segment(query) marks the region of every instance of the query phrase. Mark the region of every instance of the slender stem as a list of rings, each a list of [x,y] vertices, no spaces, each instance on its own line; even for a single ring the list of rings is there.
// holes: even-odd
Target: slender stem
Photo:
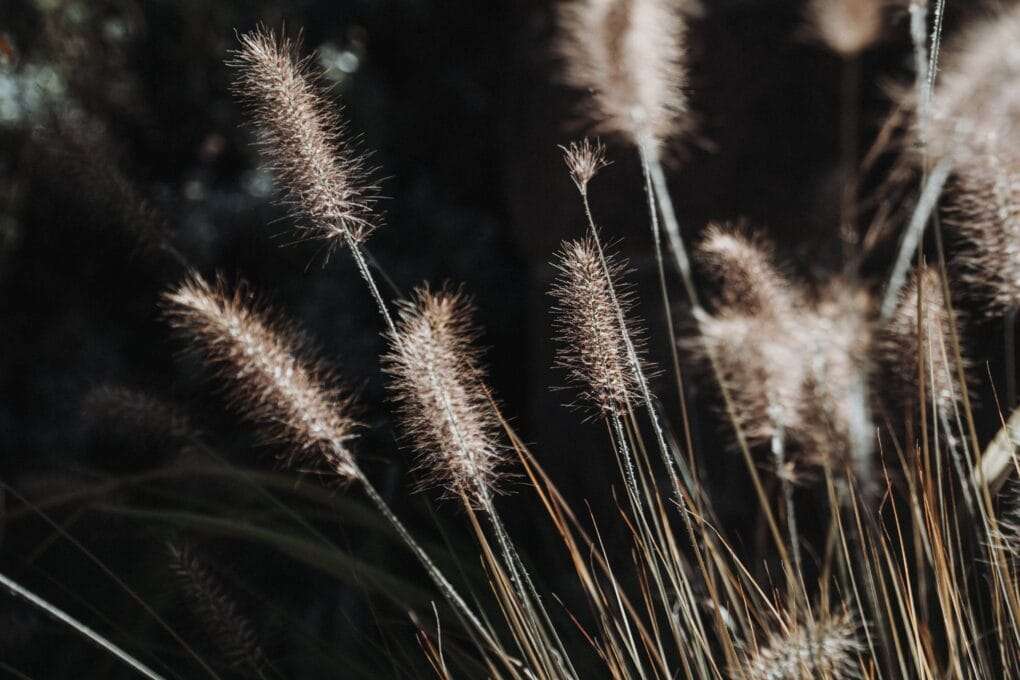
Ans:
[[[477,617],[421,546],[417,542],[364,474],[359,471],[358,478],[365,493],[419,561],[444,596],[484,639],[493,648],[501,651],[501,647]]]
[[[362,277],[366,283],[375,302],[383,318],[391,335],[394,339],[397,335],[395,324],[387,306],[378,288],[359,245],[352,237],[349,232],[345,231],[345,236],[347,244],[356,263]]]
[[[646,197],[653,237],[653,241],[660,291],[668,334],[671,356],[684,428],[685,441],[691,458],[689,465],[693,466],[693,454],[694,448],[688,412],[687,396],[681,370],[672,312],[668,293],[659,224],[658,211],[656,207],[655,198],[647,163],[642,162],[642,169]],[[693,477],[684,480],[692,490],[694,486]]]
[[[1006,401],[1008,411],[1016,407],[1017,393],[1016,366],[1016,327],[1018,308],[1014,307],[1009,310],[1005,318],[1005,339]]]
[[[681,276],[686,293],[693,309],[698,310],[702,308],[693,279],[690,261],[680,235],[679,224],[669,194],[665,177],[654,142],[646,142],[638,145],[642,161],[651,178],[654,191],[662,214],[663,222],[672,253]]]
[[[919,244],[928,222],[936,206],[943,187],[948,179],[952,167],[950,161],[946,158],[939,161],[928,176],[924,187],[902,240],[881,307],[881,318],[886,321],[895,310],[899,292],[905,283],[911,259]]]
[[[660,451],[678,501],[683,503],[683,494],[673,461],[683,470],[687,469],[680,456],[671,456],[641,362],[632,341],[621,306],[616,293],[611,274],[590,206],[586,190],[582,190],[581,194],[583,205],[591,234],[597,248],[604,275],[609,285],[609,291],[629,360],[636,376],[643,401],[646,405]]]
[[[918,113],[918,121],[920,140],[923,148],[927,132],[929,93],[928,84],[927,26],[927,0],[912,0],[909,10],[910,16],[910,33],[914,50],[915,72],[915,95],[917,99]]]
[[[654,143],[650,141],[637,145],[643,163],[647,166],[675,262],[680,273],[695,319],[700,322],[708,315],[701,304],[694,284],[689,258],[679,232],[679,225]],[[729,387],[723,379],[717,356],[709,346],[704,345],[724,401],[728,417],[733,425],[739,447],[770,531],[786,569],[792,570],[787,551],[759,475],[753,461],[748,443],[737,418]]]
[[[0,572],[0,584],[6,587],[11,594],[27,601],[34,606],[44,611],[53,618],[65,624],[100,647],[112,654],[143,676],[153,680],[163,680],[163,677],[110,641],[84,624],[80,622],[62,610],[26,589]]]
[[[771,448],[776,468],[776,473],[779,480],[786,508],[787,524],[791,550],[797,582],[802,592],[806,593],[806,589],[800,584],[803,577],[799,534],[793,498],[793,489],[786,471],[785,432],[783,426],[776,426],[772,437]]]

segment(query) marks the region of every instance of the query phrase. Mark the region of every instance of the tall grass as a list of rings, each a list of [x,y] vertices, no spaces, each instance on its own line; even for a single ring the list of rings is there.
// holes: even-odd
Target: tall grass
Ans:
[[[619,523],[627,550],[609,549],[593,512],[570,505],[543,466],[542,447],[516,431],[486,379],[469,297],[462,289],[420,287],[403,299],[387,299],[363,247],[380,222],[367,166],[327,103],[317,74],[297,42],[264,28],[243,36],[230,63],[262,148],[303,237],[322,239],[351,257],[377,310],[388,349],[380,360],[406,440],[419,453],[415,473],[424,489],[440,488],[469,524],[494,606],[488,608],[436,547],[417,539],[365,473],[359,425],[355,398],[299,332],[243,286],[232,289],[193,274],[165,294],[165,317],[203,361],[254,430],[288,451],[283,466],[316,471],[344,494],[361,495],[420,564],[439,597],[427,619],[407,606],[421,645],[421,659],[438,677],[707,679],[1020,678],[1020,589],[1015,501],[999,492],[1017,464],[1013,399],[1001,406],[1003,431],[982,451],[969,392],[982,377],[962,350],[961,298],[991,315],[1003,315],[1020,304],[1016,141],[1020,140],[1020,13],[1015,9],[983,20],[949,46],[944,71],[938,70],[942,4],[931,28],[923,3],[909,3],[918,85],[903,106],[909,117],[902,161],[918,180],[886,273],[869,280],[849,264],[876,244],[856,237],[857,189],[849,192],[841,226],[848,267],[827,281],[811,285],[782,262],[778,249],[753,228],[712,225],[696,238],[668,191],[665,147],[696,129],[685,99],[684,16],[665,0],[573,0],[562,7],[560,44],[567,83],[587,91],[593,130],[622,142],[613,153],[635,153],[641,165],[668,329],[666,337],[645,337],[625,268],[604,238],[591,202],[610,151],[590,138],[564,146],[565,166],[581,198],[584,227],[553,256],[559,276],[549,295],[556,323],[557,363],[580,417],[600,422],[618,474],[598,500]],[[668,345],[678,381],[682,362],[716,399],[751,486],[764,533],[755,546],[735,545],[694,462],[717,452],[691,449],[668,436],[668,425],[688,417],[666,411],[653,392],[662,374],[647,359],[649,343]],[[264,678],[278,674],[253,630],[230,601],[227,589],[189,549],[170,547],[175,573],[235,671]],[[880,38],[893,3],[828,0],[809,4],[808,23],[823,42],[849,61]],[[531,499],[560,541],[557,559],[525,559],[500,509],[499,494],[513,487]],[[567,599],[546,588],[549,565],[567,565],[578,597]],[[150,678],[154,672],[78,622],[60,618]],[[920,248],[931,225],[938,260],[927,264]],[[963,243],[957,256],[947,260],[941,228]],[[33,598],[3,576],[6,588]],[[314,555],[334,554],[327,540]]]

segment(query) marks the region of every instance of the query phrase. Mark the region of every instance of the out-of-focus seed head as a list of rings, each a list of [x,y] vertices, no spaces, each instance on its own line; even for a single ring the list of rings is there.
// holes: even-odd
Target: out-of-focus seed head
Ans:
[[[809,25],[816,37],[834,52],[845,57],[852,57],[874,45],[881,36],[883,25],[885,6],[890,4],[889,0],[812,0],[808,6],[808,19]]]
[[[561,34],[560,51],[566,63],[565,78],[569,85],[592,94],[590,110],[599,130],[620,134],[639,145],[658,144],[690,127],[684,88],[686,81],[683,19],[678,10],[678,3],[667,0],[572,0],[562,6],[560,17]]]

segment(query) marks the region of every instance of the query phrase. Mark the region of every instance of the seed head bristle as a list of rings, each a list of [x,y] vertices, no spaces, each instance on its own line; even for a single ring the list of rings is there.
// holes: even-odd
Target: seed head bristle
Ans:
[[[749,680],[801,680],[809,678],[827,678],[831,680],[854,680],[861,677],[859,657],[865,649],[858,636],[858,626],[850,615],[843,614],[817,621],[810,625],[799,625],[781,632],[769,632],[763,644],[749,655],[743,668],[734,673],[734,677],[745,677]]]
[[[851,286],[833,283],[820,296],[810,297],[773,265],[770,249],[765,243],[714,227],[697,251],[698,259],[722,281],[716,313],[699,318],[700,336],[689,344],[694,352],[714,356],[721,379],[728,388],[738,426],[751,443],[762,443],[779,433],[802,446],[807,460],[817,460],[831,456],[845,461],[868,448],[870,410],[867,404],[866,382],[869,374],[867,356],[870,341],[867,298]]]
[[[1020,17],[1020,7],[979,22],[963,33],[946,51],[933,103],[930,123],[926,130],[929,151],[934,158],[947,157],[952,159],[954,174],[944,209],[947,224],[955,228],[964,240],[957,260],[961,281],[989,303],[989,312],[999,314],[1020,304],[1020,152],[1016,151],[1020,142]]]
[[[558,277],[550,292],[556,301],[553,309],[556,338],[559,343],[555,363],[567,373],[567,381],[579,389],[582,398],[603,415],[620,413],[637,393],[638,379],[628,356],[624,333],[630,333],[631,341],[639,351],[643,343],[637,326],[626,318],[633,305],[632,297],[620,281],[626,265],[607,255],[608,277],[594,239],[590,236],[580,240],[565,242],[557,256]],[[613,301],[613,291],[625,317],[626,328],[621,327],[618,311]]]
[[[473,346],[479,333],[471,322],[472,306],[462,294],[450,291],[432,292],[423,286],[415,290],[411,299],[400,303],[396,337],[391,338],[392,349],[385,359],[387,370],[394,378],[393,390],[403,417],[404,425],[420,456],[418,468],[424,473],[425,483],[442,486],[450,497],[463,497],[478,507],[484,506],[485,495],[494,492],[502,476],[499,468],[504,459],[498,437],[500,427],[485,383],[478,350]]]
[[[808,6],[808,15],[809,25],[815,35],[834,52],[845,57],[851,57],[871,47],[881,36],[885,6],[890,4],[890,0],[812,0]]]
[[[364,158],[355,152],[345,138],[339,116],[331,110],[319,87],[320,73],[313,72],[310,60],[297,58],[298,44],[261,28],[239,38],[242,45],[228,64],[238,71],[234,89],[248,105],[258,132],[259,143],[271,167],[286,190],[286,201],[305,223],[298,227],[308,237],[326,240],[332,245],[342,245],[348,238],[357,243],[364,241],[377,225],[372,209],[375,200],[375,187],[368,184]]]
[[[296,452],[294,459],[326,466],[343,480],[357,477],[357,467],[347,445],[357,425],[350,415],[352,401],[333,386],[332,374],[316,362],[300,358],[307,341],[297,331],[273,321],[268,313],[262,313],[243,285],[229,294],[221,282],[213,287],[196,274],[165,296],[168,318],[173,326],[180,329],[207,361],[222,373],[236,409],[255,424],[269,426],[271,439],[291,446]]]
[[[794,307],[802,303],[786,277],[777,269],[771,247],[762,239],[747,235],[739,230],[710,224],[696,254],[699,262],[719,283],[720,303],[727,308],[749,314],[759,314],[763,316],[774,316],[791,313]]]
[[[572,142],[566,147],[560,147],[564,153],[564,159],[571,177],[579,192],[583,195],[587,193],[587,187],[590,181],[597,173],[601,169],[610,163],[606,159],[605,148],[600,141],[591,142],[590,138],[585,138],[580,143]]]
[[[686,98],[683,90],[686,80],[683,37],[684,23],[675,3],[668,0],[574,0],[563,5],[560,18],[561,30],[560,50],[566,62],[565,80],[570,85],[593,95],[592,113],[600,130],[621,134],[638,144],[660,143],[688,127]]]
[[[917,356],[923,357],[926,401],[934,397],[940,410],[948,413],[962,397],[950,343],[951,330],[949,310],[944,301],[940,277],[937,270],[927,265],[919,273],[915,272],[902,293],[895,313],[881,333],[879,344],[884,363],[897,375],[904,385],[904,397],[917,395]],[[918,306],[919,293],[921,308],[919,313]]]
[[[231,668],[240,671],[264,668],[267,660],[251,622],[240,612],[236,604],[227,594],[222,582],[208,565],[189,547],[173,543],[167,543],[170,570],[178,580],[181,590],[196,619],[201,622]]]

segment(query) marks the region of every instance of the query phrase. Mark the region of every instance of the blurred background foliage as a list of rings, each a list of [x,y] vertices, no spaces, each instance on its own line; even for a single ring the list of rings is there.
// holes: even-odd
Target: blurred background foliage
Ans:
[[[582,134],[577,96],[557,83],[553,3],[537,0],[2,0],[0,15],[0,569],[97,627],[169,677],[202,677],[201,667],[153,616],[154,612],[227,678],[205,622],[191,614],[168,570],[167,540],[195,544],[255,628],[275,670],[283,677],[428,677],[409,611],[428,626],[433,617],[426,582],[379,521],[356,497],[319,480],[274,472],[273,455],[236,419],[160,318],[159,295],[190,267],[234,281],[243,278],[304,329],[359,397],[365,429],[358,450],[397,510],[446,566],[487,602],[488,591],[461,514],[410,489],[409,455],[393,429],[377,358],[384,349],[379,321],[354,269],[343,256],[329,260],[317,243],[293,243],[285,211],[272,203],[273,180],[259,162],[223,66],[240,33],[263,24],[298,33],[333,85],[331,93],[381,182],[385,225],[368,244],[397,289],[406,291],[421,281],[464,286],[476,302],[492,383],[517,428],[571,500],[604,499],[613,471],[600,428],[568,410],[551,365],[546,289],[553,271],[546,263],[561,239],[580,234],[583,219],[556,147]],[[691,97],[698,133],[672,150],[675,199],[692,234],[709,221],[744,219],[769,231],[802,274],[822,277],[834,267],[840,183],[838,124],[845,64],[805,34],[801,2],[707,0],[690,18]],[[0,674],[13,668],[32,678],[131,677],[126,669],[35,611],[0,597]],[[663,333],[636,159],[622,146],[610,146],[611,165],[592,187],[601,224],[630,258],[653,339]],[[893,14],[885,38],[859,61],[860,154],[864,154],[891,108],[888,92],[912,73],[906,20]],[[695,432],[710,490],[739,547],[762,539],[741,533],[748,514],[739,462],[718,435],[711,401],[689,388]],[[520,487],[503,514],[548,586],[569,603],[572,584],[537,503]],[[607,502],[595,512],[611,543],[616,511]],[[146,247],[153,232],[170,234],[176,251]],[[669,413],[678,414],[675,392],[665,378],[659,391]],[[661,365],[667,364],[664,343],[652,343]]]

